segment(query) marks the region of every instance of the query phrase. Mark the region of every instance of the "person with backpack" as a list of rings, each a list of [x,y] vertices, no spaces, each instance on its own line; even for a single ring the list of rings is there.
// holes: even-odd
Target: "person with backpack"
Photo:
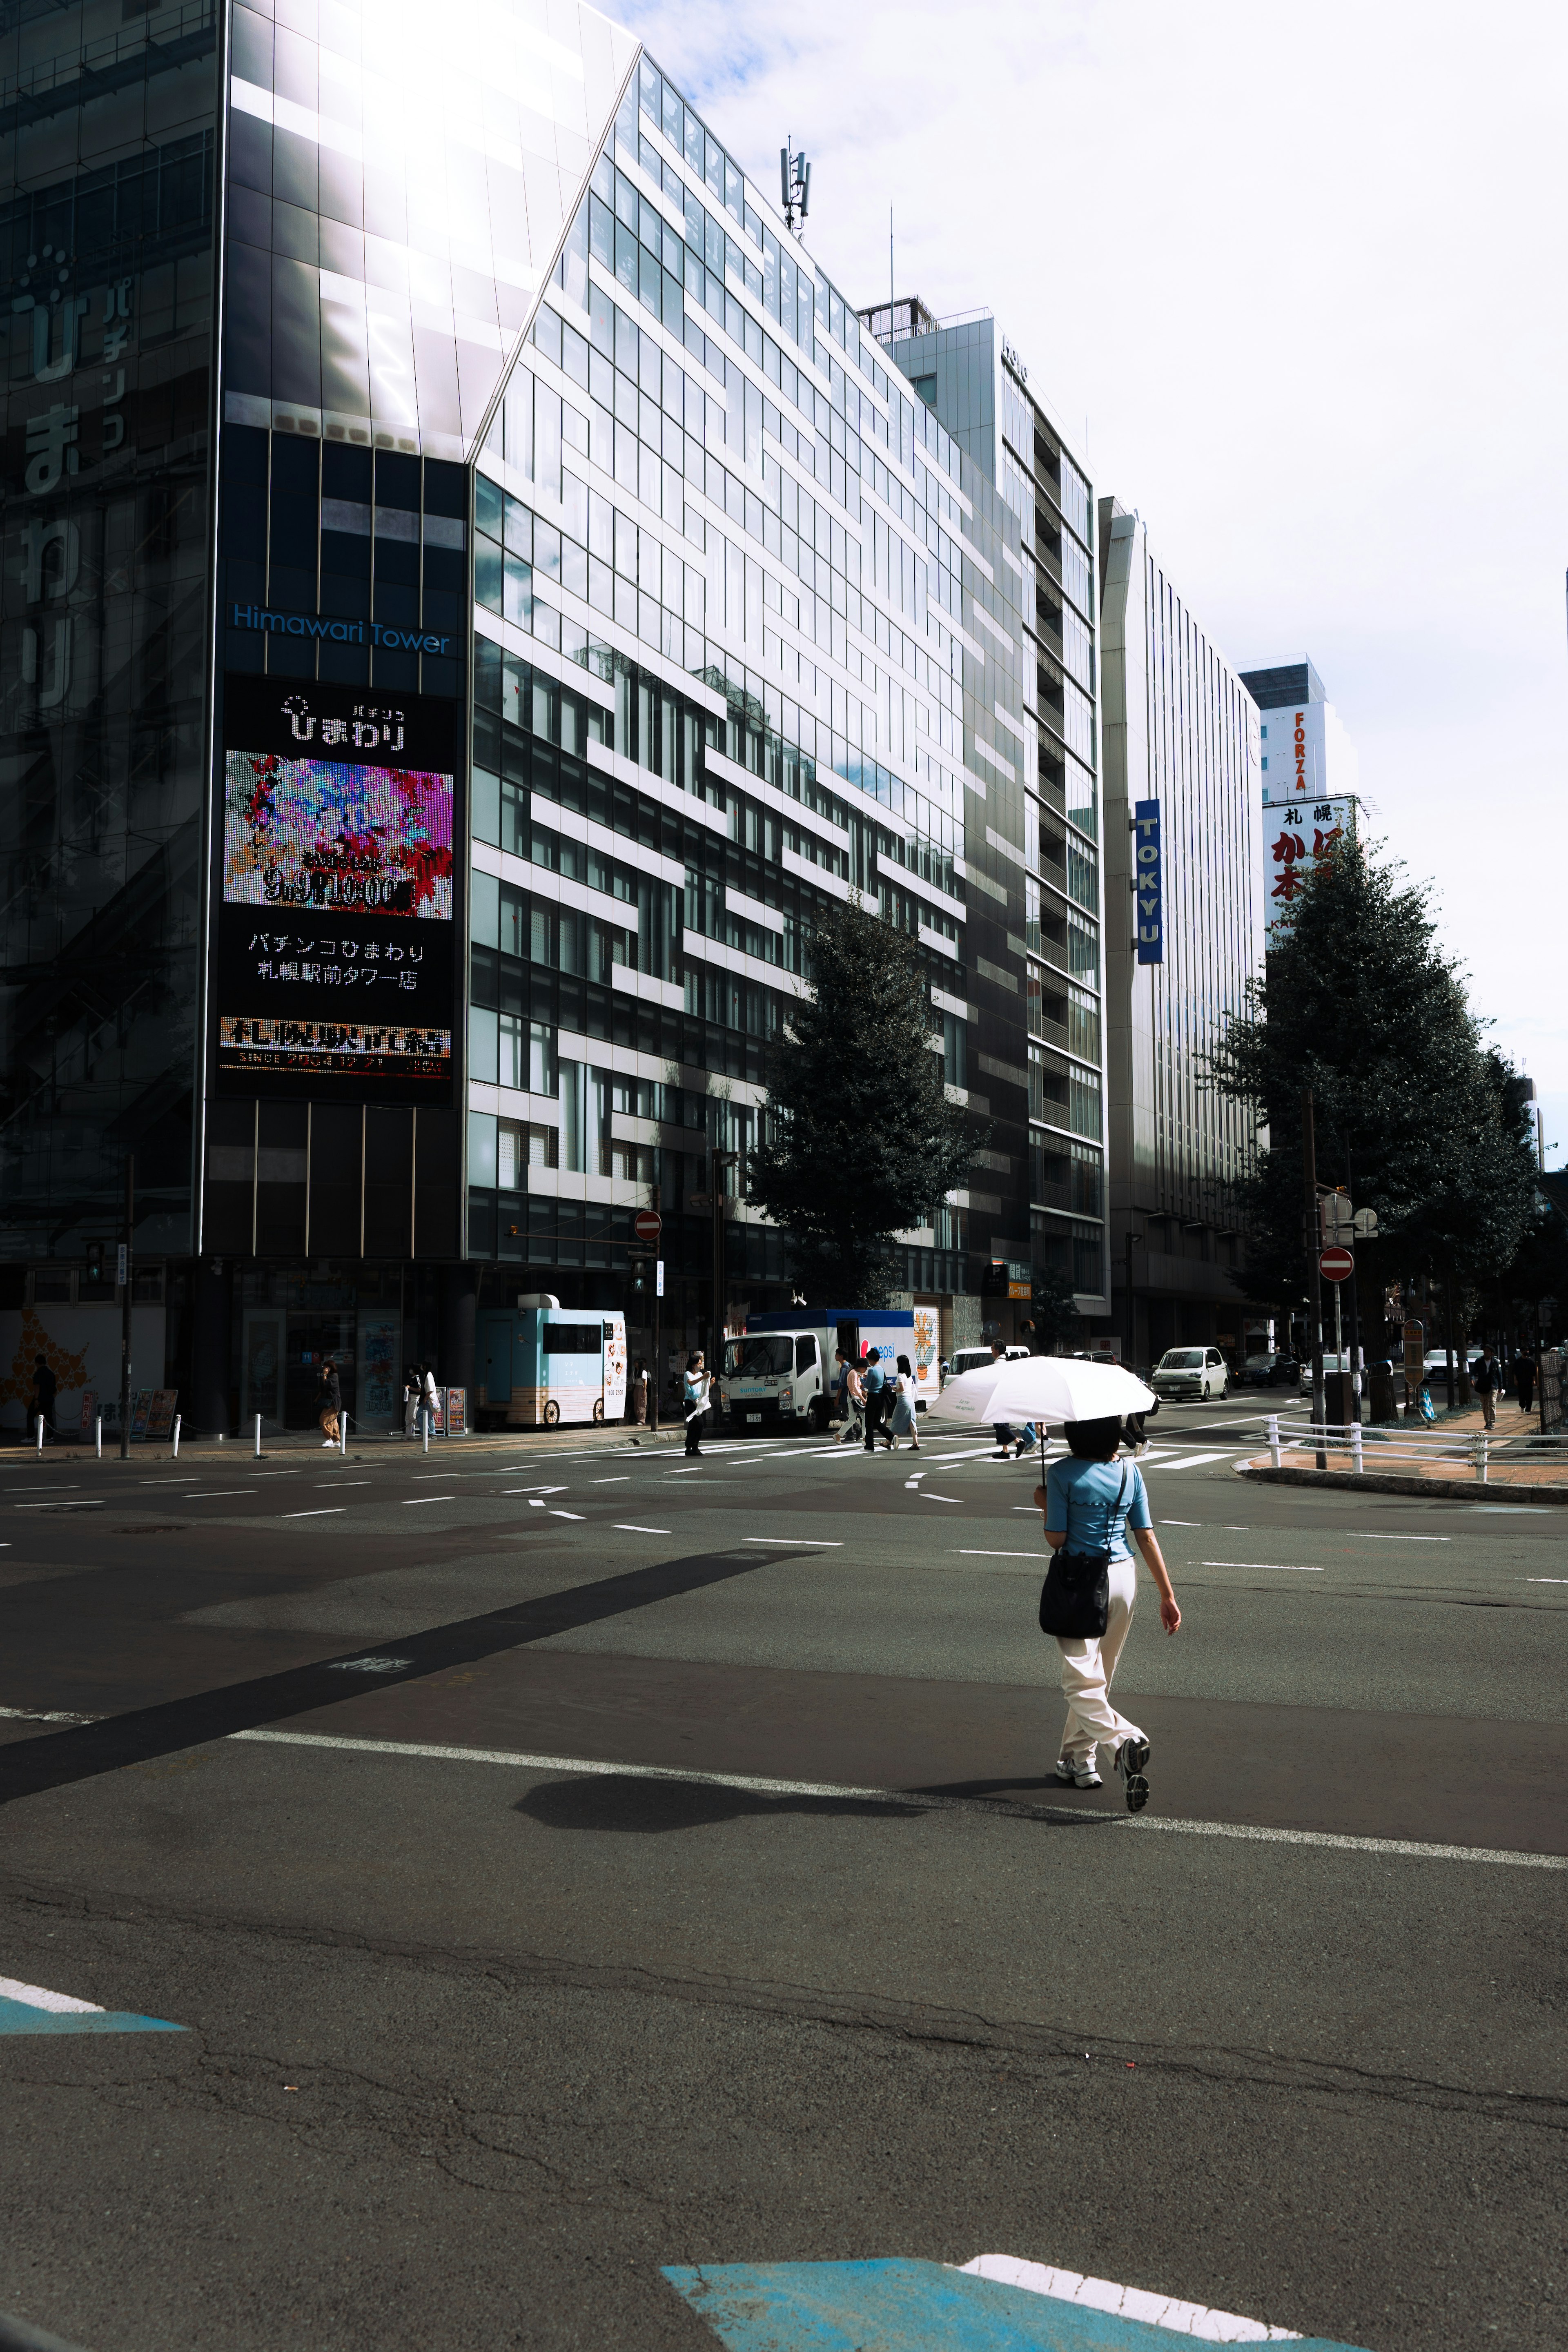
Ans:
[[[1069,1454],[1052,1462],[1045,1484],[1034,1489],[1053,1559],[1041,1602],[1042,1626],[1052,1613],[1052,1592],[1089,1601],[1084,1619],[1096,1618],[1100,1631],[1056,1635],[1068,1711],[1056,1771],[1058,1780],[1086,1790],[1102,1785],[1095,1759],[1100,1744],[1111,1747],[1130,1811],[1139,1811],[1148,1802],[1151,1743],[1139,1727],[1114,1709],[1108,1690],[1129,1631],[1136,1592],[1136,1571],[1124,1538],[1130,1527],[1160,1594],[1160,1617],[1167,1635],[1176,1633],[1183,1619],[1152,1523],[1147,1490],[1136,1464],[1115,1461],[1121,1441],[1121,1419],[1115,1415],[1063,1424]],[[1089,1587],[1103,1591],[1103,1612]]]
[[[840,1370],[840,1391],[843,1406],[844,1425],[837,1443],[854,1445],[859,1442],[864,1433],[865,1393],[863,1381],[858,1366],[850,1361],[843,1350],[837,1350],[837,1359]]]
[[[865,1423],[864,1451],[874,1453],[876,1439],[880,1436],[888,1451],[893,1450],[893,1441],[884,1426],[884,1413],[887,1402],[887,1384],[877,1350],[868,1344],[861,1363],[860,1373],[865,1402]]]

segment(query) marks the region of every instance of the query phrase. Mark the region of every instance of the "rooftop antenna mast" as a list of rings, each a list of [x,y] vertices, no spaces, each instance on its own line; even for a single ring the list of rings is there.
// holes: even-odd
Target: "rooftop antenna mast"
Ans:
[[[808,212],[811,164],[804,152],[794,152],[787,141],[781,152],[781,201],[786,226],[799,239]]]

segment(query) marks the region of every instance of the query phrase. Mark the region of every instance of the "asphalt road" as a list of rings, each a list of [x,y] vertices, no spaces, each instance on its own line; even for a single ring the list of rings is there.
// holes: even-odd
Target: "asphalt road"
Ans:
[[[1235,1473],[1273,1398],[1166,1410],[1144,1467],[1186,1622],[1167,1641],[1145,1591],[1116,1687],[1153,1743],[1148,1813],[1051,1778],[1062,1704],[1035,1618],[1042,1555],[1031,1468],[951,1439],[873,1460],[799,1440],[710,1446],[701,1464],[603,1440],[113,1464],[0,1454],[0,1979],[184,2030],[5,2032],[0,2305],[96,2352],[295,2347],[712,2347],[719,2339],[660,2275],[662,2266],[1011,2254],[1380,2352],[1563,2341],[1563,1921],[1568,1885],[1568,1523],[1551,1508],[1249,1486]]]

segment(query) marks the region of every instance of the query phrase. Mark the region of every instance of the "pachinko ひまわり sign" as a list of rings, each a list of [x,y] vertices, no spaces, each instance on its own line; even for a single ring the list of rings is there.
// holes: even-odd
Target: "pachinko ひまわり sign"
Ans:
[[[215,1056],[219,1092],[303,1094],[446,1106],[452,1095],[456,920],[454,705],[439,698],[233,675],[226,679]]]

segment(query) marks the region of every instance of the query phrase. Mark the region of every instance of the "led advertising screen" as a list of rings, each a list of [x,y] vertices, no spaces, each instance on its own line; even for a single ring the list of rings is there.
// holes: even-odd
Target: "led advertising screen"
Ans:
[[[221,1093],[447,1106],[451,1103],[456,971],[454,704],[439,698],[233,675],[226,678],[219,899],[215,989],[216,1089]]]

